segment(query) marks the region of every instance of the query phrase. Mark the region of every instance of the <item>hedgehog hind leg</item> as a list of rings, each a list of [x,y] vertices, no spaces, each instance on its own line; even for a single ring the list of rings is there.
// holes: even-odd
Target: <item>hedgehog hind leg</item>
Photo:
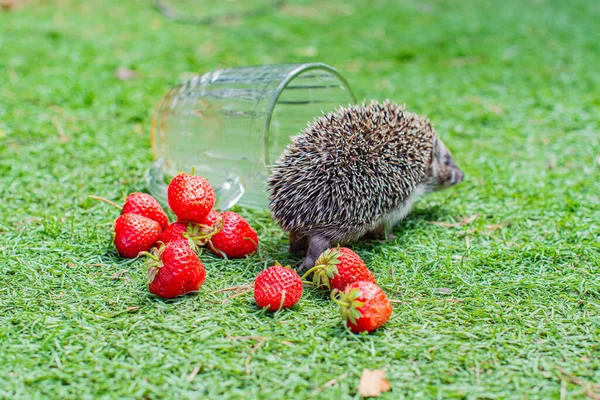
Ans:
[[[317,259],[325,250],[329,248],[331,244],[331,240],[325,236],[320,234],[316,234],[311,236],[308,242],[308,249],[306,255],[303,262],[299,268],[299,271],[304,271],[309,269],[313,267]]]
[[[307,235],[303,235],[293,231],[289,232],[289,250],[293,255],[298,256],[305,256],[307,252],[309,245],[309,238]]]

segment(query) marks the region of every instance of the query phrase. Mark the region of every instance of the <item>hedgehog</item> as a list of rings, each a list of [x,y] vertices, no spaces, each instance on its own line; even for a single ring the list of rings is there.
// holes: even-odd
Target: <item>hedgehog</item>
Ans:
[[[387,100],[381,104],[376,101],[339,108],[309,123],[305,130],[292,138],[291,142],[274,164],[266,185],[269,191],[269,207],[273,218],[289,235],[291,253],[304,258],[299,270],[311,268],[320,254],[334,245],[353,242],[365,236],[376,239],[395,239],[390,230],[408,214],[413,203],[426,193],[454,185],[462,181],[464,176],[453,160],[450,152],[437,135],[427,118],[405,110],[405,107]]]

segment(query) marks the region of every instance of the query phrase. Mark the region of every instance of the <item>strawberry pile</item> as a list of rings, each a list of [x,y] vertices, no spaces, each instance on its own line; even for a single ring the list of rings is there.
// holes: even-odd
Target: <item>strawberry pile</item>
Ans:
[[[363,260],[355,252],[348,248],[339,246],[324,251],[315,262],[315,266],[308,271],[305,276],[312,274],[312,281],[315,286],[330,290],[331,299],[340,305],[340,311],[344,324],[354,333],[371,332],[385,324],[389,319],[392,313],[392,305],[383,290],[379,287],[373,274],[367,267]]]
[[[221,213],[214,210],[215,200],[215,191],[205,179],[199,176],[182,173],[173,178],[169,185],[167,194],[169,207],[177,217],[177,221],[170,223],[167,215],[157,200],[145,193],[131,193],[127,198],[123,207],[101,198],[90,196],[110,203],[123,210],[114,223],[114,244],[119,255],[126,258],[135,258],[141,255],[148,257],[148,286],[151,293],[163,298],[171,298],[199,290],[206,278],[206,271],[197,253],[202,246],[206,246],[213,253],[219,257],[230,258],[243,258],[258,251],[258,234],[241,215],[228,211]]]
[[[301,299],[303,279],[312,274],[312,282],[306,282],[317,287],[329,290],[331,299],[340,306],[340,312],[346,326],[354,333],[371,332],[384,325],[389,319],[392,313],[392,305],[383,290],[379,287],[373,274],[367,267],[363,260],[351,249],[343,247],[329,249],[322,253],[315,263],[315,267],[311,269],[301,278],[295,271],[277,264],[263,271],[256,277],[253,287],[256,304],[260,307],[272,311],[288,308],[296,304]]]
[[[220,258],[243,258],[258,251],[258,234],[241,215],[228,211],[220,213],[215,210],[215,191],[205,179],[199,176],[182,173],[173,178],[169,185],[167,195],[169,207],[178,219],[171,224],[167,215],[156,199],[146,193],[130,193],[122,207],[105,199],[93,197],[111,203],[123,211],[114,224],[114,244],[120,257],[135,258],[142,255],[147,257],[148,269],[148,289],[154,295],[167,299],[198,291],[206,279],[206,270],[198,254],[203,246]],[[330,298],[340,306],[340,313],[347,328],[356,333],[373,331],[384,325],[393,313],[391,303],[362,259],[351,248],[338,247],[325,250],[316,261],[314,266],[302,278],[293,269],[276,264],[259,273],[249,291],[253,291],[256,305],[269,311],[276,311],[294,306],[302,297],[304,283],[330,291]],[[303,280],[312,275],[311,282]]]

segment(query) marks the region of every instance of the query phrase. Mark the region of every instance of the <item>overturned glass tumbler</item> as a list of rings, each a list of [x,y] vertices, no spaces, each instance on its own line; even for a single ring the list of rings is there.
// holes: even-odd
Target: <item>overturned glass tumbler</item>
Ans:
[[[267,208],[268,196],[265,183],[270,173],[270,167],[290,142],[290,138],[304,129],[309,121],[340,106],[356,102],[346,81],[336,70],[322,63],[307,64],[277,65],[226,69],[207,73],[193,78],[169,90],[160,101],[153,116],[151,134],[152,147],[156,159],[147,174],[148,189],[153,196],[165,204],[168,183],[178,172],[190,172],[195,168],[196,174],[205,177],[215,189],[217,196],[216,209],[225,210],[236,204],[256,208]]]

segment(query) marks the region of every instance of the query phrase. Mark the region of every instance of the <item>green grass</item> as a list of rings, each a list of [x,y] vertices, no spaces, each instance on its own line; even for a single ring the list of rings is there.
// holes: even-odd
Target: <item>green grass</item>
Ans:
[[[600,375],[600,167],[595,158],[600,155],[600,42],[597,37],[600,3],[593,1],[395,1],[357,2],[305,0],[268,16],[214,26],[179,25],[160,17],[148,1],[50,2],[32,1],[18,12],[0,12],[0,337],[0,398],[355,398],[362,368],[384,368],[393,388],[384,398],[598,398]],[[393,99],[429,116],[467,177],[461,186],[427,196],[395,232],[399,239],[391,243],[366,242],[354,245],[390,296],[401,301],[386,327],[370,335],[358,336],[342,330],[335,306],[322,294],[309,289],[296,308],[271,315],[259,311],[249,295],[229,300],[231,293],[214,293],[219,289],[251,281],[258,271],[275,261],[296,262],[286,253],[287,240],[267,214],[239,209],[260,232],[261,253],[247,260],[226,262],[202,254],[209,278],[199,294],[164,302],[147,294],[143,262],[119,260],[110,242],[115,209],[85,198],[90,193],[118,200],[123,192],[144,190],[144,172],[152,160],[148,136],[152,108],[165,90],[185,76],[222,67],[315,60],[338,67],[360,98]],[[427,221],[455,222],[478,214],[478,218],[466,227],[442,228]],[[121,82],[113,74],[118,66],[134,69],[138,78]]]

